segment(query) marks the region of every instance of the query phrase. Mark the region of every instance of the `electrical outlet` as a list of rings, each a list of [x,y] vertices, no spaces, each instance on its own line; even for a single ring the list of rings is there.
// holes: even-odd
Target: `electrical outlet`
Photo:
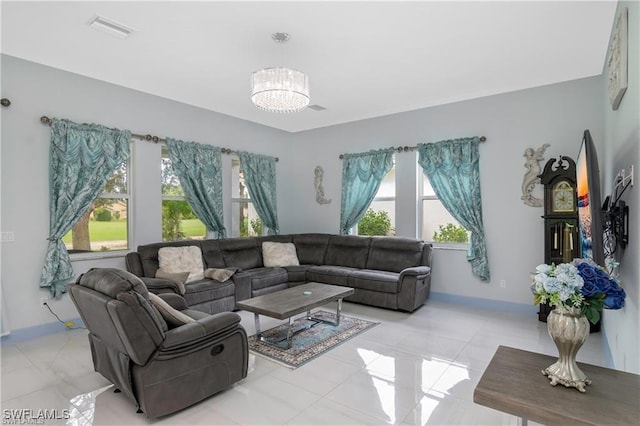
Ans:
[[[43,307],[47,304],[48,300],[48,298],[46,297],[41,297],[40,300],[40,306],[44,306]]]
[[[502,288],[506,288],[507,284],[506,286],[506,280],[502,279],[504,280],[500,280],[500,287]]]

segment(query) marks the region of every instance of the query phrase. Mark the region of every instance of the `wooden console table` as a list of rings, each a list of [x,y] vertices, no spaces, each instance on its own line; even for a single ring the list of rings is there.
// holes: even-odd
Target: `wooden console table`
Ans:
[[[573,388],[566,388],[561,385],[551,386],[548,378],[541,374],[541,370],[555,362],[558,358],[503,346],[499,346],[494,356],[475,389],[473,399],[475,403],[520,417],[525,425],[527,419],[547,425],[637,425],[640,420],[640,375],[600,367],[578,362],[580,368],[593,383],[586,388],[586,393],[581,393]]]

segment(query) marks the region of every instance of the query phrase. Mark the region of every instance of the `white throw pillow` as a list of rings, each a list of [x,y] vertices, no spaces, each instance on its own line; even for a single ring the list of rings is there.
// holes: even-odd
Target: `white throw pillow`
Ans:
[[[262,242],[263,263],[265,267],[278,267],[299,265],[296,249],[294,244],[292,243]]]
[[[164,300],[160,297],[153,293],[149,293],[149,300],[156,308],[160,313],[163,318],[170,324],[174,326],[180,326],[189,323],[194,322],[196,320],[179,311],[175,309],[171,306]]]
[[[166,247],[160,248],[158,252],[159,266],[164,273],[170,273],[189,272],[189,275],[185,283],[189,283],[198,280],[204,279],[204,267],[202,259],[202,255],[200,247],[196,246],[184,246],[180,247]]]

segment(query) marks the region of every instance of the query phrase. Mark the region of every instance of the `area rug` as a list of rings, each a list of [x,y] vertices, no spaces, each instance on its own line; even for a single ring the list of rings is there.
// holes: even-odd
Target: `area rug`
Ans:
[[[262,342],[253,335],[248,338],[249,344],[249,349],[253,352],[293,369],[301,366],[346,341],[379,324],[377,323],[342,314],[338,327],[323,323],[319,323],[293,336],[292,346],[289,350]],[[289,324],[283,324],[262,332],[262,336],[270,340],[285,338]],[[335,321],[335,313],[321,310],[313,313],[314,316],[330,321]],[[294,321],[294,331],[307,327],[310,322],[303,317]]]

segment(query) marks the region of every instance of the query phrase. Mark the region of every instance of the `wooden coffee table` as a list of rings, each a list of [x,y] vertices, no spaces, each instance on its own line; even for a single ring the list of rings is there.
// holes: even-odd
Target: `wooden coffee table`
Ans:
[[[313,323],[308,328],[318,323],[328,323],[335,326],[339,325],[343,298],[353,294],[354,288],[312,282],[301,285],[237,302],[236,307],[243,310],[253,312],[257,338],[266,343],[278,346],[279,341],[270,341],[262,336],[259,315],[263,315],[280,320],[288,319],[288,329],[286,341],[286,349],[291,348],[292,340],[294,333],[293,327],[295,315],[306,312],[306,319]],[[311,309],[324,305],[337,300],[336,321],[333,322],[311,316]]]

